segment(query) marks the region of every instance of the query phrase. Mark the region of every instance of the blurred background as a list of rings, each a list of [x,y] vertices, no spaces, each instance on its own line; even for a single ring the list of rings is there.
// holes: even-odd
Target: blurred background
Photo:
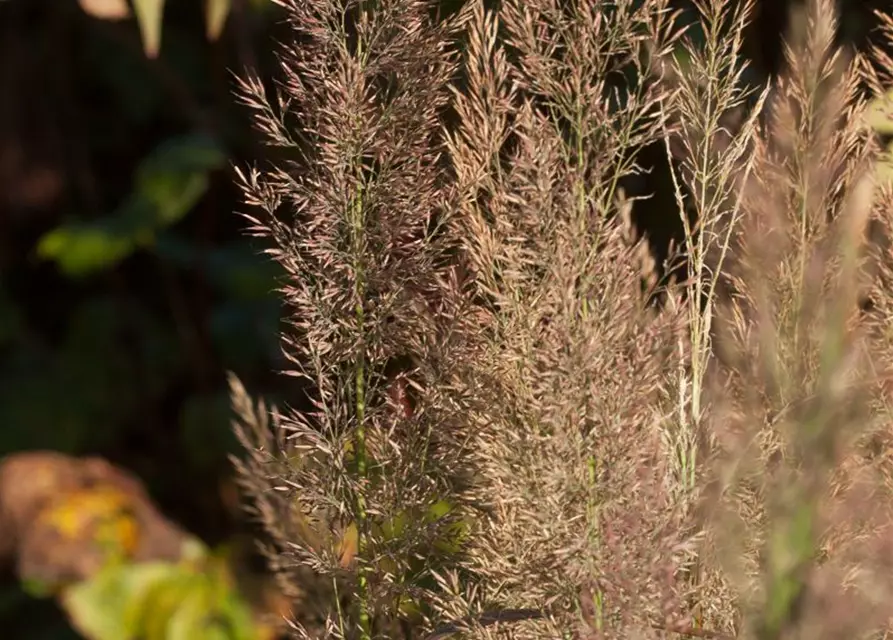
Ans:
[[[281,8],[267,0],[0,0],[0,457],[24,451],[49,450],[77,456],[98,455],[138,476],[164,514],[209,544],[250,546],[254,532],[242,517],[227,455],[238,451],[231,429],[226,371],[237,373],[251,394],[279,403],[300,404],[292,381],[276,373],[283,368],[277,344],[281,310],[275,291],[279,272],[241,232],[240,201],[230,167],[264,157],[244,111],[235,103],[233,74],[250,67],[269,80],[275,72],[275,42],[289,39]],[[28,597],[11,572],[0,575],[0,628],[4,637],[52,640],[77,637],[53,601]],[[761,73],[772,74],[781,64],[780,34],[785,30],[790,1],[759,1],[747,53]],[[872,2],[841,0],[843,38],[863,44],[871,25]],[[678,223],[673,215],[645,219],[654,236]],[[462,0],[444,1],[454,9]]]
[[[163,513],[213,546],[250,532],[241,517],[227,454],[237,451],[231,429],[226,371],[235,371],[252,394],[287,402],[288,382],[277,375],[279,306],[275,293],[277,270],[240,232],[239,195],[232,182],[231,165],[258,157],[250,125],[234,101],[232,73],[251,67],[269,77],[283,10],[268,0],[172,1],[163,5],[163,21],[152,17],[163,3],[92,0],[0,0],[0,458],[15,452],[46,449],[76,455],[99,455],[139,476]],[[30,599],[8,573],[0,579],[0,625],[5,638],[75,638],[52,601]]]

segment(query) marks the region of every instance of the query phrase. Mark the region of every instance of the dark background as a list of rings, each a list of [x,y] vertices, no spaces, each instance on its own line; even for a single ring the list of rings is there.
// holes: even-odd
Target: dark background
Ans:
[[[48,449],[76,455],[97,454],[138,474],[166,514],[214,546],[251,532],[241,518],[227,454],[238,451],[230,430],[225,371],[235,371],[251,393],[279,402],[298,402],[291,380],[276,373],[282,367],[277,344],[281,311],[275,291],[278,271],[241,232],[239,195],[232,182],[231,166],[264,157],[234,94],[232,73],[252,66],[265,78],[273,77],[275,40],[287,38],[280,9],[268,0],[232,0],[233,11],[220,40],[208,41],[200,0],[170,0],[165,10],[160,57],[146,58],[134,19],[112,22],[89,17],[74,0],[0,0],[0,456],[24,450]],[[0,627],[5,638],[73,638],[53,603],[29,599],[9,574],[0,580]],[[777,73],[789,2],[761,0],[746,50],[760,75]],[[873,24],[869,2],[842,1],[841,39],[864,46]],[[660,245],[679,230],[674,208],[652,205],[637,216]]]
[[[235,2],[226,30],[217,42],[207,40],[201,2],[170,1],[165,10],[160,57],[153,60],[145,56],[135,20],[105,21],[88,16],[74,0],[8,0],[0,3],[0,456],[23,450],[48,449],[76,455],[99,454],[139,475],[163,511],[211,544],[224,543],[243,530],[227,454],[237,450],[230,429],[225,372],[234,371],[253,394],[289,401],[288,380],[277,376],[280,306],[275,293],[277,270],[240,232],[239,195],[232,182],[231,165],[259,157],[246,114],[235,105],[232,74],[250,65],[269,76],[281,10],[269,2]],[[69,638],[64,620],[51,603],[29,599],[8,575],[0,588],[0,627],[5,638]],[[170,221],[153,220],[142,202],[160,198],[169,205]],[[162,168],[153,181],[141,176],[154,168]]]

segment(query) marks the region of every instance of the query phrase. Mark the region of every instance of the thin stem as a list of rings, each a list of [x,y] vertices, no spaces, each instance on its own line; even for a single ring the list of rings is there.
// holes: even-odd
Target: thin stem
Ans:
[[[369,542],[367,505],[365,492],[368,486],[365,413],[366,405],[366,362],[364,302],[366,293],[365,270],[363,260],[364,249],[365,217],[362,164],[362,157],[358,154],[355,158],[353,170],[359,185],[352,204],[352,238],[355,273],[354,289],[357,329],[362,338],[359,344],[355,367],[356,428],[354,439],[357,479],[359,490],[356,495],[357,541],[357,569],[360,640],[371,640],[372,634],[368,578],[369,568],[367,563]],[[360,0],[358,7],[357,59],[362,67],[367,60],[359,24],[367,18],[365,3]]]
[[[368,543],[368,523],[365,491],[368,483],[365,420],[366,398],[366,356],[364,340],[360,340],[355,366],[356,429],[354,439],[357,480],[360,488],[356,495],[356,510],[358,541],[357,556],[359,620],[361,640],[369,640],[371,636],[371,618],[369,608],[368,585],[368,566],[366,562]],[[365,224],[365,216],[362,183],[353,201],[351,214],[353,236],[352,240],[355,263],[355,280],[354,285],[356,322],[359,334],[363,335],[365,331],[365,318],[364,311],[365,285],[363,259],[363,236]]]

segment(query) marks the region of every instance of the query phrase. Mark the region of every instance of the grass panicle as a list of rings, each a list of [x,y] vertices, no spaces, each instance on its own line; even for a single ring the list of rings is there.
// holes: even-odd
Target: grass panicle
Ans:
[[[755,1],[694,0],[684,13],[667,0],[469,0],[447,17],[422,0],[291,0],[284,2],[296,39],[281,50],[282,74],[274,94],[249,75],[240,90],[267,142],[297,159],[239,172],[253,234],[265,237],[287,274],[282,293],[288,312],[282,347],[308,395],[310,410],[275,411],[256,403],[233,378],[233,403],[246,456],[236,462],[250,508],[269,533],[268,557],[297,602],[296,637],[441,638],[461,631],[474,638],[753,638],[760,640],[884,637],[891,615],[893,315],[893,201],[887,152],[869,125],[870,101],[893,85],[893,17],[879,15],[880,35],[864,53],[841,47],[835,2],[794,2],[781,73],[758,85],[745,57]],[[646,229],[636,228],[640,208],[660,206],[640,186],[654,183],[644,150],[656,145],[665,153],[672,200],[663,215],[681,225],[680,277],[658,284]]]
[[[242,478],[262,513],[274,511],[282,521],[270,528],[279,550],[280,562],[311,570],[335,595],[326,615],[329,632],[345,638],[390,637],[426,616],[424,593],[436,585],[431,572],[451,555],[435,551],[455,537],[468,492],[467,413],[458,374],[473,356],[470,338],[476,331],[460,277],[449,257],[456,251],[448,227],[453,197],[442,159],[441,117],[449,101],[448,86],[456,71],[452,22],[432,20],[427,2],[399,0],[360,2],[302,0],[282,2],[296,37],[280,50],[281,78],[273,101],[257,77],[243,80],[240,93],[270,145],[286,149],[296,160],[239,172],[247,203],[264,213],[248,216],[251,232],[272,239],[270,252],[288,274],[281,292],[289,313],[283,347],[294,375],[303,382],[311,409],[286,411],[278,415],[276,448],[263,428],[253,429],[254,452]],[[301,136],[294,135],[289,122],[301,122]]]

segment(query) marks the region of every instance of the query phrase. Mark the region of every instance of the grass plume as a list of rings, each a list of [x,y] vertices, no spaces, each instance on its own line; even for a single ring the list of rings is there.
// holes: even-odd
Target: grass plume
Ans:
[[[469,0],[448,19],[420,0],[292,0],[284,3],[297,39],[282,50],[282,79],[274,101],[256,77],[242,80],[242,95],[270,144],[289,149],[300,160],[241,172],[252,232],[272,240],[271,255],[285,266],[290,325],[282,343],[312,402],[313,410],[275,412],[253,403],[235,381],[232,393],[247,457],[237,463],[250,503],[274,540],[269,555],[308,615],[293,626],[301,637],[442,637],[463,630],[472,637],[567,638],[723,637],[760,639],[881,637],[890,620],[890,406],[893,310],[889,161],[867,123],[868,97],[893,84],[886,47],[856,54],[838,46],[836,8],[830,0],[795,2],[781,75],[758,87],[743,54],[754,2],[694,0],[684,18],[667,0]],[[658,307],[654,279],[642,272],[646,230],[633,227],[633,208],[658,205],[626,188],[649,180],[641,151],[658,142],[665,148],[674,198],[664,215],[681,223],[686,277],[664,283]],[[893,48],[893,19],[881,17],[882,33]]]
[[[454,23],[432,20],[427,2],[398,0],[360,1],[303,0],[283,3],[295,33],[295,43],[281,48],[282,79],[272,102],[257,77],[242,81],[242,95],[271,144],[291,150],[301,159],[262,170],[239,171],[247,203],[264,211],[264,217],[248,216],[252,233],[273,238],[270,254],[284,266],[288,277],[281,293],[289,309],[290,327],[282,342],[294,375],[305,382],[313,409],[309,412],[287,411],[278,416],[278,445],[261,425],[242,434],[257,452],[243,468],[245,485],[260,508],[272,513],[280,556],[331,583],[335,597],[327,614],[326,633],[347,638],[391,637],[425,616],[425,592],[436,585],[430,573],[446,555],[435,551],[455,536],[468,485],[464,397],[455,380],[470,356],[468,336],[474,333],[458,272],[449,261],[453,245],[447,224],[451,211],[451,194],[442,163],[439,119],[449,100],[448,85],[456,70],[450,35]],[[292,122],[300,123],[301,139],[292,133]],[[265,471],[269,463],[278,461],[276,474]]]

